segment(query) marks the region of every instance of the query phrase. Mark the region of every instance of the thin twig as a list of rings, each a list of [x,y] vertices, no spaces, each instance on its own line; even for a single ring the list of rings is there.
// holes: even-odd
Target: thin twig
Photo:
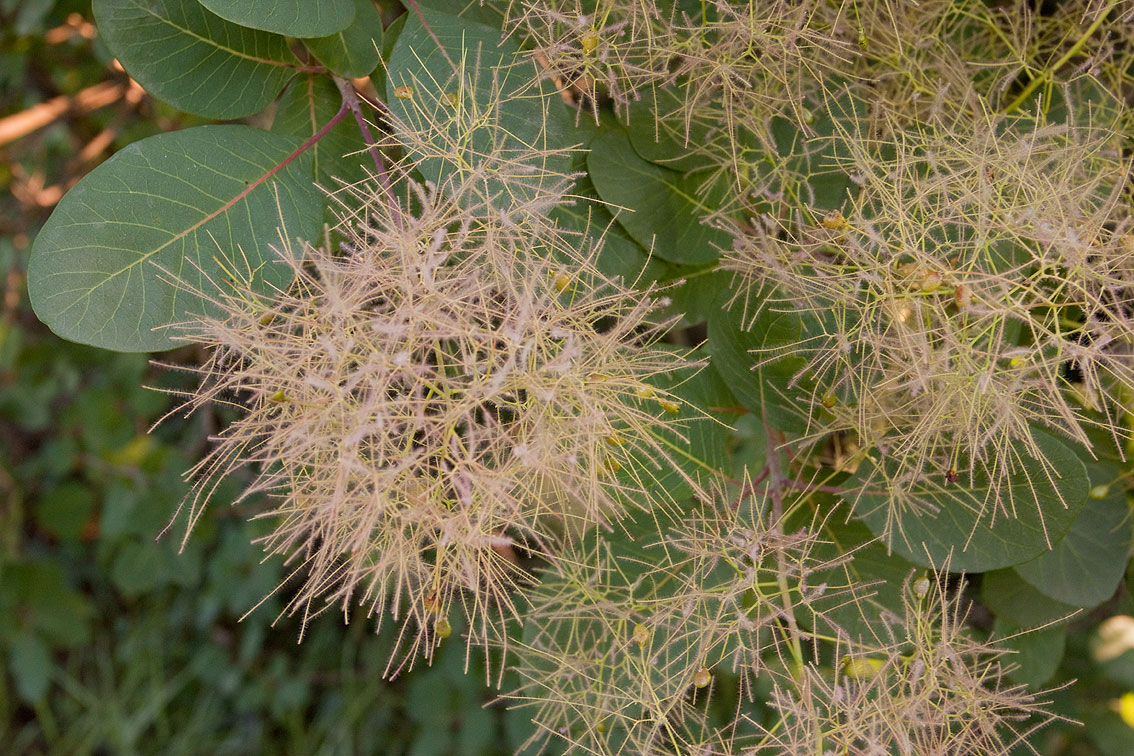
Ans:
[[[352,83],[338,76],[332,77],[343,98],[343,105],[351,111],[362,135],[368,146],[368,150],[375,164],[380,186],[386,198],[394,222],[399,228],[402,224],[402,212],[391,187],[389,173],[375,140],[360,106],[360,98],[368,100],[359,94]]]

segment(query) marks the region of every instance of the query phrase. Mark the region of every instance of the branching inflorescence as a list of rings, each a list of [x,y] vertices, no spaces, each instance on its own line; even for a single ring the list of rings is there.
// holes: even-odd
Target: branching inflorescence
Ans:
[[[501,615],[511,615],[516,586],[532,579],[523,566],[532,558],[553,559],[557,549],[589,527],[618,521],[630,503],[644,500],[633,480],[648,480],[666,454],[654,436],[679,401],[649,382],[656,376],[691,365],[678,353],[654,345],[666,325],[651,319],[659,300],[655,292],[638,293],[600,275],[579,251],[580,239],[547,225],[470,209],[470,196],[445,197],[427,187],[410,183],[412,214],[392,214],[384,202],[371,196],[338,251],[312,246],[290,259],[297,279],[293,287],[264,297],[229,281],[227,294],[214,298],[220,314],[184,326],[184,335],[213,347],[193,407],[215,400],[236,404],[242,415],[216,438],[216,448],[195,470],[203,486],[238,465],[256,465],[256,477],[247,492],[265,492],[277,503],[269,515],[278,523],[263,548],[300,562],[305,581],[291,604],[306,615],[338,601],[344,612],[357,600],[371,613],[410,617],[410,637],[447,636],[451,603],[464,603],[475,638],[495,637]]]
[[[849,501],[874,482],[883,484],[887,544],[900,537],[889,528],[898,513],[951,517],[910,492],[931,477],[940,490],[978,489],[972,528],[991,528],[1064,476],[1039,443],[1050,434],[1092,451],[1105,436],[1118,456],[1130,438],[1129,400],[1134,393],[1134,251],[1128,109],[1130,2],[1067,2],[1050,14],[1027,2],[865,2],[737,3],[599,5],[511,4],[508,29],[534,46],[535,56],[592,108],[605,98],[633,130],[644,113],[659,140],[686,148],[656,162],[695,177],[713,222],[735,238],[721,265],[737,274],[733,303],[746,302],[746,327],[769,323],[768,311],[798,325],[799,337],[751,351],[753,375],[787,357],[802,358],[790,381],[764,384],[764,394],[794,405],[806,428],[784,448],[814,452],[835,438],[855,451],[843,469],[863,468],[859,488],[842,492]],[[534,606],[520,654],[538,724],[584,753],[737,753],[737,720],[725,738],[697,702],[694,678],[730,656],[735,667],[776,678],[772,725],[756,741],[761,754],[1008,754],[1050,718],[1030,692],[1006,682],[1001,649],[964,630],[963,591],[921,579],[905,590],[903,616],[894,616],[891,639],[868,645],[849,641],[834,627],[835,668],[802,660],[798,616],[809,613],[808,570],[800,570],[796,605],[764,604],[715,582],[734,542],[771,550],[731,531],[744,517],[728,510],[724,526],[705,511],[690,529],[665,530],[649,571],[597,549],[570,574],[560,573]],[[807,493],[782,503],[793,511],[814,506]],[[799,544],[812,544],[822,526],[813,523]]]

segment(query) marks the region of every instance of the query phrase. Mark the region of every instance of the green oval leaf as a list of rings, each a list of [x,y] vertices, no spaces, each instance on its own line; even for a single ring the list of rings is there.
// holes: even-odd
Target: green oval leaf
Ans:
[[[1023,628],[1034,628],[1067,620],[1076,614],[1076,608],[1047,598],[1032,586],[1024,581],[1011,569],[998,569],[981,575],[981,601],[997,618]]]
[[[1015,566],[1015,570],[1021,578],[1049,598],[1075,607],[1090,608],[1098,605],[1113,595],[1123,575],[1130,553],[1132,536],[1124,487],[1118,480],[1120,472],[1115,465],[1089,463],[1092,484],[1110,486],[1103,498],[1089,498],[1067,535],[1051,550],[1028,562]]]
[[[404,129],[399,135],[425,178],[441,185],[459,181],[488,167],[492,175],[483,178],[483,194],[495,197],[494,204],[504,211],[560,180],[570,171],[571,155],[566,150],[575,142],[568,110],[529,59],[522,57],[514,41],[504,39],[498,29],[423,8],[428,28],[411,12],[389,58],[385,80],[388,107]]]
[[[527,678],[538,683],[529,690],[536,698],[543,692],[539,689],[577,663],[585,676],[587,704],[614,702],[608,723],[612,731],[599,737],[614,737],[622,747],[626,733],[622,728],[642,716],[647,705],[636,693],[645,690],[668,702],[689,689],[693,672],[701,665],[726,669],[731,665],[743,631],[727,617],[708,628],[697,628],[698,616],[681,616],[685,606],[736,613],[736,608],[720,598],[737,576],[724,558],[711,566],[697,559],[682,560],[674,566],[665,544],[686,521],[710,516],[711,509],[693,502],[682,502],[671,509],[631,512],[607,531],[589,530],[581,536],[575,560],[603,577],[580,591],[579,567],[546,571],[534,593],[535,602],[571,609],[554,615],[531,611],[525,616],[518,658]],[[621,659],[641,653],[631,636],[639,622],[647,632],[648,664],[621,663]],[[705,587],[681,600],[675,599],[689,583]],[[752,522],[750,506],[741,507],[736,515],[738,522]],[[620,746],[610,753],[623,753]],[[624,752],[641,752],[635,747]]]
[[[291,154],[300,142],[243,125],[203,126],[141,140],[123,149],[84,178],[64,196],[36,238],[29,263],[28,284],[31,303],[40,319],[63,338],[119,351],[154,351],[177,344],[163,328],[205,308],[203,300],[182,290],[169,279],[178,277],[195,290],[210,291],[208,277],[219,280],[222,264],[240,271],[255,271],[254,286],[287,286],[290,273],[271,247],[279,245],[281,234],[311,238],[318,232],[322,205],[319,193],[311,182],[311,158],[304,153],[267,181],[255,183]]]
[[[716,306],[708,321],[708,349],[713,363],[741,405],[779,430],[795,433],[805,432],[807,425],[806,413],[796,404],[796,397],[809,393],[810,384],[797,376],[806,363],[803,358],[793,354],[778,355],[778,350],[804,341],[809,330],[817,325],[802,314],[774,310],[772,306],[765,305],[756,313],[765,297],[762,291],[750,293],[731,302],[734,293],[726,288],[718,296]]]
[[[653,259],[616,224],[605,205],[590,198],[591,190],[589,180],[584,176],[576,184],[572,194],[576,199],[574,204],[557,206],[550,215],[557,220],[562,228],[578,233],[583,241],[580,245],[593,244],[602,239],[602,245],[595,259],[595,265],[606,276],[619,278],[631,285],[638,281],[648,285],[665,275],[664,265]]]
[[[411,14],[405,13],[399,16],[384,30],[380,61],[390,61],[393,50],[405,26],[406,22]],[[381,65],[374,70],[371,75],[371,81],[378,93],[387,93],[387,65]]]
[[[1065,624],[1037,629],[1022,628],[1008,621],[997,618],[993,626],[993,633],[998,647],[1008,650],[1011,654],[1012,664],[1008,674],[1012,681],[1037,689],[1047,683],[1057,672],[1066,650],[1067,628]]]
[[[820,533],[822,540],[817,544],[813,555],[818,559],[836,561],[845,554],[853,553],[852,560],[809,577],[809,583],[836,587],[853,584],[856,598],[852,601],[843,591],[835,590],[812,601],[811,608],[825,618],[818,624],[830,623],[840,628],[854,641],[869,642],[873,639],[884,638],[893,616],[901,616],[903,609],[903,591],[915,566],[897,554],[889,553],[884,544],[876,540],[866,526],[854,520],[843,522],[840,513],[824,520]],[[816,498],[828,496],[820,493]]]
[[[507,3],[503,4],[490,0],[483,2],[470,2],[466,0],[417,0],[418,6],[433,12],[438,12],[460,17],[464,19],[497,29],[503,28],[507,16]],[[409,15],[415,15],[412,10]]]
[[[93,0],[93,10],[101,37],[129,74],[154,96],[184,111],[215,119],[235,119],[259,112],[275,98],[294,69],[294,62],[283,37],[235,25],[207,11],[195,0]]]
[[[355,6],[352,0],[198,0],[200,4],[222,18],[241,26],[296,37],[320,37],[338,32],[348,27],[355,18]]]
[[[571,170],[579,175],[570,194],[574,201],[557,206],[550,214],[562,227],[580,234],[582,238],[581,248],[586,248],[601,238],[602,244],[595,258],[596,265],[604,275],[621,278],[628,284],[639,282],[647,285],[666,276],[668,265],[648,255],[615,221],[607,206],[597,199],[597,193],[585,170],[586,153],[582,151],[575,154]],[[584,118],[575,134],[584,144],[600,132],[600,128]]]
[[[49,688],[54,668],[54,663],[50,650],[41,638],[26,631],[21,631],[12,638],[8,649],[10,670],[17,694],[25,703],[36,704],[43,700]]]
[[[855,502],[856,515],[878,536],[888,535],[891,548],[916,564],[940,568],[948,562],[952,571],[982,572],[1018,565],[1045,553],[1068,532],[1086,502],[1089,482],[1085,467],[1073,451],[1050,434],[1033,429],[1034,442],[1044,456],[1044,463],[1035,460],[1018,444],[1010,453],[1017,462],[1017,470],[1000,487],[1000,500],[990,501],[991,480],[983,470],[976,471],[971,482],[965,479],[950,484],[941,476],[924,476],[903,493],[918,501],[919,507],[897,505],[888,493],[880,489],[870,461],[865,461],[855,478],[846,483],[847,490],[861,490]],[[1050,482],[1044,466],[1058,476]]]
[[[356,78],[369,76],[377,68],[383,43],[383,31],[381,17],[371,0],[354,0],[354,21],[347,27],[332,34],[304,39],[304,43],[319,60],[331,70],[344,77]]]
[[[600,198],[617,209],[616,218],[629,234],[644,247],[653,249],[658,256],[671,262],[690,264],[706,264],[716,260],[720,250],[732,246],[729,233],[705,224],[702,220],[718,207],[726,187],[716,186],[709,196],[699,196],[697,179],[649,162],[637,156],[624,130],[610,130],[599,135],[592,141],[587,163],[589,173]]]
[[[652,87],[647,90],[642,97],[629,105],[627,132],[635,152],[647,161],[679,171],[686,171],[705,167],[707,162],[706,155],[694,152],[694,146],[708,144],[713,138],[711,126],[702,121],[692,121],[686,131],[685,101],[679,90],[669,87]]]

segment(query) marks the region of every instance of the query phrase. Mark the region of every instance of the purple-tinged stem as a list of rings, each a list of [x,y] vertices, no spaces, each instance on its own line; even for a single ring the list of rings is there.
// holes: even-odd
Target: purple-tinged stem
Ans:
[[[388,170],[360,106],[360,95],[350,82],[335,75],[333,79],[343,98],[343,106],[351,111],[362,134],[368,145],[368,150],[376,166],[380,186],[385,196],[395,224],[400,227],[402,223],[402,211],[392,191]]]

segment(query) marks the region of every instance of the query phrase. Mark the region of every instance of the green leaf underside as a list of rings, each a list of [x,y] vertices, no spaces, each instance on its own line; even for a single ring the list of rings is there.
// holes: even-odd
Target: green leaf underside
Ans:
[[[281,236],[312,238],[318,231],[322,202],[311,180],[311,159],[305,153],[269,180],[248,191],[257,180],[284,160],[300,144],[297,140],[240,125],[204,126],[144,139],[125,148],[89,174],[63,198],[35,240],[29,264],[29,296],[37,315],[57,334],[67,339],[121,351],[155,351],[178,344],[163,328],[204,310],[205,301],[170,282],[176,276],[193,291],[212,292],[212,281],[224,280],[218,259],[236,273],[254,272],[254,287],[287,286],[290,271],[275,255]]]
[[[349,26],[332,34],[304,39],[304,43],[319,60],[331,70],[342,76],[353,78],[369,76],[377,67],[383,42],[383,33],[381,16],[370,0],[354,0],[354,20]]]
[[[698,197],[698,180],[651,163],[638,156],[624,130],[611,130],[598,136],[592,141],[587,163],[589,173],[600,197],[614,209],[619,222],[635,240],[667,261],[688,264],[706,264],[716,260],[720,250],[731,246],[731,237],[722,230],[707,225],[702,221],[717,205],[715,197]]]
[[[1045,459],[1044,464],[1033,459],[1019,446],[1014,450],[1024,469],[1017,469],[1001,487],[998,501],[989,501],[990,480],[983,470],[976,471],[971,482],[965,476],[955,483],[927,476],[908,487],[903,495],[913,497],[918,507],[894,503],[881,485],[869,462],[864,462],[856,477],[845,484],[851,491],[861,490],[855,503],[856,514],[878,536],[886,535],[891,549],[918,565],[940,568],[948,562],[952,571],[981,572],[1022,564],[1047,551],[1066,535],[1085,504],[1089,483],[1085,467],[1072,450],[1048,433],[1033,429],[1035,443]],[[1044,465],[1058,476],[1049,481]]]
[[[100,35],[129,74],[154,96],[184,111],[214,119],[236,119],[258,112],[266,107],[277,95],[294,71],[294,61],[283,37],[233,24],[207,11],[195,0],[94,0],[93,9]]]
[[[503,40],[500,30],[424,8],[430,29],[411,11],[388,60],[385,80],[388,108],[411,131],[430,142],[429,155],[409,147],[424,178],[443,186],[450,182],[458,183],[485,164],[485,155],[494,154],[506,161],[509,175],[483,176],[483,192],[495,196],[495,205],[506,210],[570,171],[570,154],[540,155],[539,150],[564,149],[573,145],[572,120],[563,103],[511,40]]]
[[[294,37],[321,37],[338,32],[348,27],[355,18],[355,6],[353,0],[198,0],[201,5],[226,20],[242,26]]]
[[[1115,482],[1120,474],[1117,466],[1093,462],[1088,464],[1092,484],[1111,484],[1107,495],[1101,499],[1089,498],[1067,535],[1051,550],[1028,562],[1013,567],[1019,576],[1049,598],[1073,606],[1087,608],[1096,606],[1111,597],[1123,575],[1131,548],[1131,529],[1123,486]]]

